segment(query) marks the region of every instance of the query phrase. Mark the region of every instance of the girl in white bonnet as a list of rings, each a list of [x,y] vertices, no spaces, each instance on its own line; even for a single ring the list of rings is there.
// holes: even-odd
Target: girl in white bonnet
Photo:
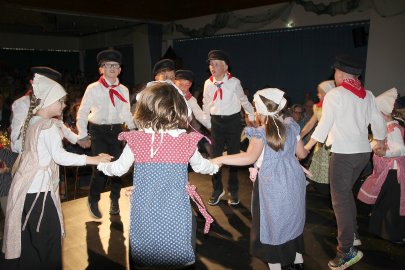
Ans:
[[[376,104],[383,116],[387,126],[387,137],[385,147],[377,150],[373,157],[373,174],[368,177],[363,184],[358,194],[358,199],[365,203],[374,205],[371,214],[369,228],[370,232],[388,241],[401,243],[405,242],[405,158],[404,129],[396,119],[403,120],[396,112],[394,108],[394,104],[397,97],[397,89],[393,88],[376,97]]]
[[[317,191],[323,194],[329,194],[329,175],[328,177],[329,169],[329,156],[330,152],[325,144],[318,143],[315,148],[311,161],[309,169],[312,175],[308,177],[314,182],[312,183],[317,190]],[[320,120],[322,113],[323,98],[330,90],[336,87],[334,80],[327,80],[329,81],[324,81],[319,84],[317,89],[319,102],[313,105],[313,114],[310,119],[302,129],[300,134],[302,139],[309,134]]]
[[[111,160],[111,156],[103,154],[93,157],[66,152],[62,145],[62,133],[60,123],[55,117],[59,117],[65,107],[66,92],[60,84],[40,74],[35,74],[33,82],[33,93],[31,97],[29,111],[22,132],[22,151],[14,165],[13,171],[15,171],[8,198],[4,232],[3,246],[2,250],[5,254],[4,269],[62,269],[62,238],[64,234],[62,213],[59,195],[59,168],[58,164],[66,166],[82,166],[88,164],[94,165]]]
[[[281,111],[286,104],[286,100],[283,96],[284,92],[275,88],[266,88],[255,93],[254,98],[256,110],[262,126],[258,128],[248,127],[245,131],[250,140],[249,146],[246,152],[238,154],[222,156],[211,160],[219,165],[225,164],[230,165],[242,166],[251,164],[258,160],[263,151],[263,156],[257,178],[254,182],[252,200],[252,226],[250,240],[251,253],[268,264],[271,270],[281,270],[283,266],[291,265],[292,269],[303,269],[303,232],[305,220],[305,189],[306,185],[304,172],[296,157],[303,159],[309,154],[300,138],[298,125],[291,117],[284,120],[280,117]]]

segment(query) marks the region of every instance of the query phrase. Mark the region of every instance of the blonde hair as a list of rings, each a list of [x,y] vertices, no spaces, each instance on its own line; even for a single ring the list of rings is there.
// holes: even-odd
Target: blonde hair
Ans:
[[[278,119],[277,114],[273,116],[266,116],[265,125],[266,137],[266,141],[269,146],[275,151],[283,150],[286,139],[286,130],[284,124]],[[275,112],[278,108],[279,105],[271,100],[259,95],[260,98],[263,102],[269,112]]]
[[[175,87],[167,83],[161,82],[146,88],[140,93],[140,100],[136,103],[136,107],[134,115],[134,121],[139,129],[152,128],[156,133],[160,130],[181,129],[186,129],[188,126],[188,108],[183,96],[179,93]]]

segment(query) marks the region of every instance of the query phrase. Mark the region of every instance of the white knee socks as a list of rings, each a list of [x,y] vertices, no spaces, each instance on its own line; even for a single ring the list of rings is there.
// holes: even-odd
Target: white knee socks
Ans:
[[[274,264],[268,263],[270,270],[279,270],[283,269],[281,268],[281,264],[279,263]]]
[[[294,264],[299,264],[304,262],[303,259],[303,258],[302,254],[296,252],[295,261],[294,259]]]

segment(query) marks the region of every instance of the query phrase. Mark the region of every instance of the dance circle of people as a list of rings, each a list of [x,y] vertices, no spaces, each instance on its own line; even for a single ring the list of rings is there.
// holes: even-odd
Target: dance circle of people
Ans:
[[[301,122],[305,106],[292,106],[292,118],[286,114],[287,101],[286,92],[276,88],[266,88],[255,92],[252,106],[237,78],[229,72],[230,58],[226,51],[210,50],[207,61],[211,76],[204,82],[201,105],[189,91],[195,79],[191,70],[175,70],[174,60],[163,59],[156,63],[152,71],[153,79],[137,95],[132,116],[129,90],[117,79],[121,72],[122,54],[115,50],[103,50],[97,56],[100,78],[88,86],[77,109],[76,134],[61,121],[67,93],[60,83],[61,73],[49,67],[33,67],[32,89],[12,104],[10,149],[1,148],[1,204],[5,217],[4,237],[2,249],[7,269],[62,269],[62,242],[64,231],[59,188],[59,166],[75,166],[94,165],[87,202],[90,215],[101,220],[104,211],[99,208],[99,200],[108,176],[111,182],[109,215],[120,214],[119,200],[121,187],[120,177],[133,167],[133,185],[127,192],[130,197],[130,258],[135,267],[161,268],[165,267],[192,268],[196,260],[195,222],[190,199],[197,203],[199,209],[206,220],[204,232],[208,233],[212,219],[193,185],[188,182],[188,164],[197,173],[212,175],[212,193],[207,203],[215,207],[225,195],[231,207],[240,204],[237,166],[253,165],[249,170],[253,186],[251,210],[252,220],[250,243],[251,254],[266,263],[270,269],[304,269],[304,239],[306,184],[306,175],[320,192],[330,194],[337,223],[337,246],[336,257],[328,262],[329,269],[345,269],[358,262],[363,256],[356,218],[357,212],[352,187],[369,161],[372,151],[374,171],[365,181],[358,194],[358,199],[373,206],[370,221],[370,232],[392,242],[403,242],[405,238],[405,155],[403,119],[393,108],[398,95],[395,87],[375,98],[371,91],[366,90],[359,79],[364,63],[351,55],[338,55],[334,64],[334,79],[321,82],[317,87],[319,102],[313,105],[313,114],[307,116],[306,124]],[[91,156],[67,152],[62,143],[64,139],[83,148],[91,148]],[[245,113],[246,126],[244,133],[250,142],[245,152],[241,152],[241,108]],[[221,175],[221,165],[229,165],[229,178],[226,195]],[[315,145],[308,173],[299,162],[306,158]],[[372,141],[369,141],[369,125],[371,125]]]

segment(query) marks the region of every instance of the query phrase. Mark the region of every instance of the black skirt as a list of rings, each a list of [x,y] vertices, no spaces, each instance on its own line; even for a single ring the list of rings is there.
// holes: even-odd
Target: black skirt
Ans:
[[[304,250],[304,245],[303,234],[302,234],[294,239],[280,245],[276,245],[264,244],[260,241],[260,216],[259,185],[259,179],[257,179],[254,184],[253,188],[252,205],[252,227],[250,235],[250,246],[251,254],[256,257],[267,263],[276,264],[274,263],[279,263],[283,266],[288,265],[294,262],[296,254],[297,253],[303,254]]]
[[[371,213],[369,228],[370,232],[382,238],[392,242],[401,242],[405,237],[405,216],[400,216],[400,198],[401,194],[400,189],[400,185],[397,179],[397,170],[390,170],[379,194]]]

